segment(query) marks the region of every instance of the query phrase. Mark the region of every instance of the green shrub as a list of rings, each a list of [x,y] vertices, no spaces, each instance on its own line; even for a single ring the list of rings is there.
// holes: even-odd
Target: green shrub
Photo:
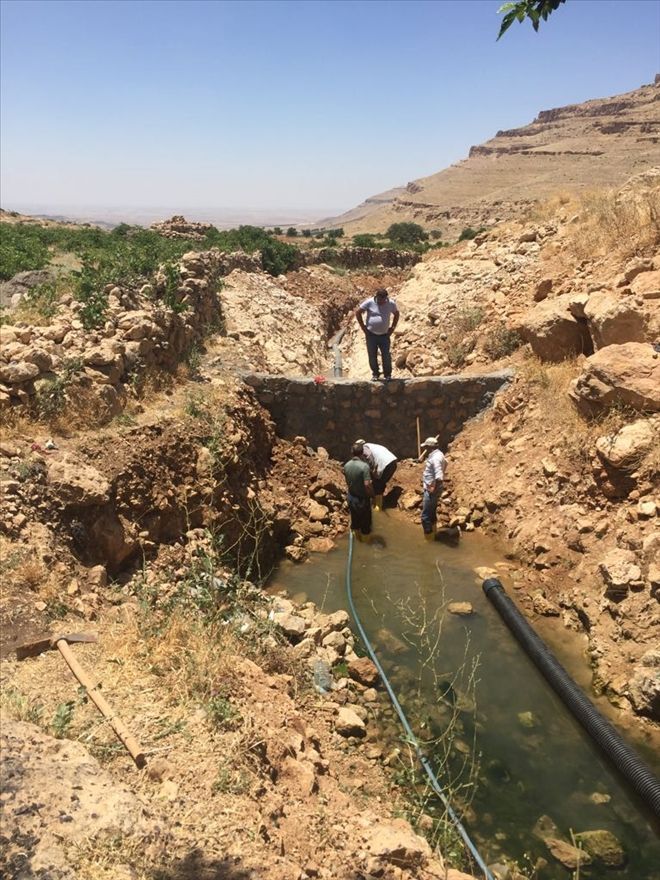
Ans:
[[[465,227],[462,231],[459,236],[458,241],[471,240],[485,230],[485,226],[475,230],[471,227]]]
[[[300,252],[297,248],[292,245],[269,238],[261,247],[262,266],[264,270],[273,276],[277,276],[293,269],[297,264]]]
[[[18,224],[1,223],[0,228],[0,280],[6,280],[11,278],[18,272],[45,268],[49,260],[48,248],[39,235],[35,233],[36,227]]]
[[[298,230],[294,227],[290,227],[287,229],[286,236],[289,237],[297,237],[298,233]]]
[[[358,234],[352,237],[353,245],[357,247],[371,248],[375,248],[383,246],[376,239],[374,235],[366,233],[368,234]]]
[[[485,312],[482,306],[477,304],[469,306],[465,306],[456,313],[453,320],[454,327],[461,333],[469,332],[476,329],[483,321],[485,317]]]
[[[83,369],[83,361],[78,358],[70,358],[64,360],[58,374],[53,378],[40,383],[34,399],[34,408],[39,418],[48,419],[58,415],[63,411],[68,399],[68,390],[78,375]]]
[[[521,346],[523,341],[516,330],[500,325],[492,330],[487,336],[484,345],[484,350],[492,360],[496,360],[509,355]]]

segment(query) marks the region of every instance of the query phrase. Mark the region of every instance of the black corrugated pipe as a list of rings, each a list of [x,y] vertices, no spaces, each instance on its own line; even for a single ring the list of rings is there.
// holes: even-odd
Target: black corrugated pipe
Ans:
[[[483,582],[482,588],[527,653],[572,713],[658,819],[660,819],[660,782],[650,769],[622,739],[618,732],[600,713],[564,669],[506,594],[503,586],[497,578],[489,578]]]

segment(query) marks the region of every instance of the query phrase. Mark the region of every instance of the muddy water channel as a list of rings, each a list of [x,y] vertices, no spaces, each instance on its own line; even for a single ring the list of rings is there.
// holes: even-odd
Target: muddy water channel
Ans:
[[[423,743],[441,783],[488,864],[514,859],[526,874],[540,880],[565,880],[574,874],[554,858],[537,832],[539,819],[546,828],[550,818],[557,828],[549,835],[570,842],[572,833],[606,830],[614,834],[625,851],[625,865],[614,868],[599,863],[580,868],[579,877],[595,880],[660,880],[660,840],[657,826],[544,680],[485,597],[475,567],[495,567],[510,596],[515,575],[499,548],[482,536],[467,534],[456,548],[423,542],[420,529],[394,510],[374,515],[376,540],[372,546],[355,543],[352,571],[353,594],[357,613],[416,734]],[[300,566],[282,565],[272,586],[301,601],[310,600],[328,612],[348,607],[345,586],[348,539],[333,552]],[[590,672],[583,655],[584,643],[555,621],[541,621],[535,628],[577,682],[589,691]],[[658,774],[660,759],[653,743],[630,731],[620,732]],[[401,768],[410,767],[402,731],[392,711],[390,723],[386,721],[387,750],[398,746],[402,753]],[[466,617],[448,611],[449,604],[468,601],[475,612]],[[597,701],[598,709],[616,722],[606,702]]]

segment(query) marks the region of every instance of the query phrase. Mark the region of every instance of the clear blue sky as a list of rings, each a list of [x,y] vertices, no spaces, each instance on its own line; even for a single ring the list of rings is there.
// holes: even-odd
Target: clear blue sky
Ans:
[[[373,0],[369,2],[258,0],[238,2],[131,0],[2,0],[2,207],[33,203],[56,205],[247,207],[297,207],[320,211],[349,209],[370,195],[442,169],[499,130],[529,123],[539,110],[624,92],[651,81],[660,69],[660,2],[656,0],[568,0],[535,34],[529,23],[517,24],[497,43],[500,0]]]

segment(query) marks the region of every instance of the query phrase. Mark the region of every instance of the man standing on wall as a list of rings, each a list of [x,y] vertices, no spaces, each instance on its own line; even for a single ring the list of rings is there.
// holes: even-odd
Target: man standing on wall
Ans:
[[[429,437],[421,445],[422,449],[428,454],[423,474],[423,502],[421,519],[425,540],[435,540],[438,501],[442,490],[444,478],[447,466],[447,460],[439,448],[437,437]]]
[[[358,307],[355,312],[356,319],[365,335],[370,368],[372,373],[372,381],[377,381],[380,376],[378,353],[380,351],[382,362],[382,370],[385,381],[390,381],[392,374],[392,365],[390,347],[390,337],[399,322],[399,311],[394,301],[389,298],[388,291],[384,288],[379,288],[374,296],[363,301]]]
[[[369,541],[372,525],[372,515],[370,499],[374,495],[369,466],[364,459],[364,448],[362,442],[356,442],[352,447],[352,458],[345,464],[344,469],[348,492],[347,497],[351,520],[351,528],[356,538],[361,541]]]
[[[355,443],[363,445],[363,456],[370,469],[374,494],[374,510],[382,511],[383,503],[383,496],[388,482],[395,472],[397,465],[397,457],[386,447],[375,443],[359,440]]]

